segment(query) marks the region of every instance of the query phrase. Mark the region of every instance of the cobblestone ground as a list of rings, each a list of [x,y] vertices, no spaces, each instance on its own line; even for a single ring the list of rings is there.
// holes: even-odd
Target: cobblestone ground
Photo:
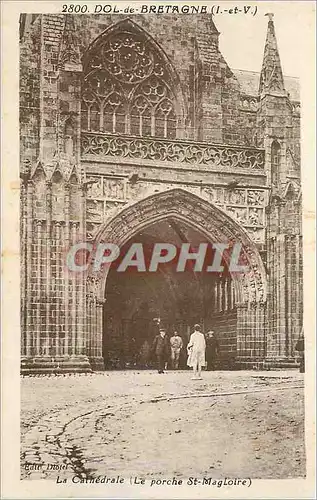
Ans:
[[[160,375],[153,371],[127,371],[123,372],[105,372],[86,375],[23,377],[21,381],[21,479],[52,479],[76,476],[83,478],[101,475],[129,477],[136,474],[143,478],[172,476],[183,477],[208,475],[217,478],[226,477],[279,478],[301,477],[305,476],[304,407],[303,375],[297,372],[204,372],[202,381],[192,381],[190,371],[169,372]]]

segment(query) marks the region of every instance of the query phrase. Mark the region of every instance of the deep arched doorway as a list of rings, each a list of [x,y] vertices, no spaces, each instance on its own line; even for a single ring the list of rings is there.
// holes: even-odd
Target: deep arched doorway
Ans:
[[[223,211],[197,196],[180,189],[173,189],[152,195],[123,208],[106,223],[97,237],[96,244],[101,242],[114,243],[123,249],[135,242],[142,243],[146,254],[158,241],[179,246],[185,241],[194,247],[205,242],[209,244],[241,244],[241,259],[247,266],[247,271],[235,273],[228,270],[231,258],[223,258],[224,271],[220,273],[195,272],[190,265],[181,274],[167,264],[155,273],[135,272],[131,269],[124,273],[117,273],[115,265],[97,272],[89,272],[88,283],[91,299],[88,304],[89,335],[92,347],[91,361],[93,365],[105,361],[108,368],[132,366],[131,352],[140,353],[146,339],[150,343],[154,334],[153,319],[159,316],[170,333],[176,327],[185,338],[196,321],[202,322],[205,329],[212,328],[217,332],[221,346],[222,366],[230,368],[246,366],[261,362],[265,355],[265,323],[266,279],[263,263],[256,247],[244,230]]]
[[[130,367],[145,368],[151,366],[151,345],[159,327],[165,327],[168,337],[176,330],[183,339],[184,347],[188,342],[194,323],[200,323],[205,331],[212,329],[217,333],[221,347],[219,363],[230,367],[236,354],[237,318],[234,284],[225,261],[223,272],[206,272],[207,264],[213,261],[214,253],[210,244],[206,253],[205,262],[202,271],[195,271],[195,260],[187,260],[184,271],[178,271],[177,266],[182,245],[190,244],[190,250],[194,255],[200,245],[210,243],[205,236],[185,223],[169,217],[148,226],[138,233],[123,246],[122,256],[135,243],[142,245],[145,258],[147,271],[141,273],[134,267],[129,268],[124,272],[119,272],[120,258],[109,270],[105,290],[105,303],[103,311],[103,355],[107,368],[126,368]],[[159,265],[155,272],[149,271],[149,265],[156,244],[164,242],[177,248],[177,254],[173,260]],[[185,351],[181,364],[185,367]]]

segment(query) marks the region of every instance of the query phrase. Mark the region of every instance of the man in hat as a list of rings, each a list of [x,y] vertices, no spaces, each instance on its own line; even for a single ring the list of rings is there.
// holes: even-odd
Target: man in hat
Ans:
[[[157,360],[158,373],[162,374],[164,371],[165,364],[167,360],[168,354],[168,349],[167,344],[166,333],[165,329],[161,328],[160,329],[159,333],[154,339],[154,340],[152,348]]]
[[[207,370],[214,370],[215,368],[215,363],[217,356],[218,358],[219,350],[219,344],[217,339],[213,330],[211,330],[207,332],[206,339],[206,352]]]

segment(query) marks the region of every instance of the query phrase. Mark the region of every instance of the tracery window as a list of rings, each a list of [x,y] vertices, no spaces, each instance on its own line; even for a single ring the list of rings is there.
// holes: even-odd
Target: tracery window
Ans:
[[[177,119],[175,109],[176,100],[172,88],[172,79],[169,69],[162,56],[153,43],[145,39],[144,34],[126,29],[122,31],[113,33],[101,39],[91,50],[84,65],[85,78],[83,83],[81,121],[83,131],[104,132],[119,134],[128,134],[140,136],[155,136],[172,139],[176,137]]]

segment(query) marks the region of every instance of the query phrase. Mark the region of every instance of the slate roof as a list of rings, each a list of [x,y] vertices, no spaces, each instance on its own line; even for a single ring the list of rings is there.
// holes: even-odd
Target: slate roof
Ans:
[[[243,70],[232,70],[237,78],[241,88],[241,92],[247,95],[256,96],[258,95],[260,73],[258,72]],[[300,101],[300,88],[299,79],[295,77],[284,76],[284,83],[286,91],[290,93],[290,99],[293,101]]]

